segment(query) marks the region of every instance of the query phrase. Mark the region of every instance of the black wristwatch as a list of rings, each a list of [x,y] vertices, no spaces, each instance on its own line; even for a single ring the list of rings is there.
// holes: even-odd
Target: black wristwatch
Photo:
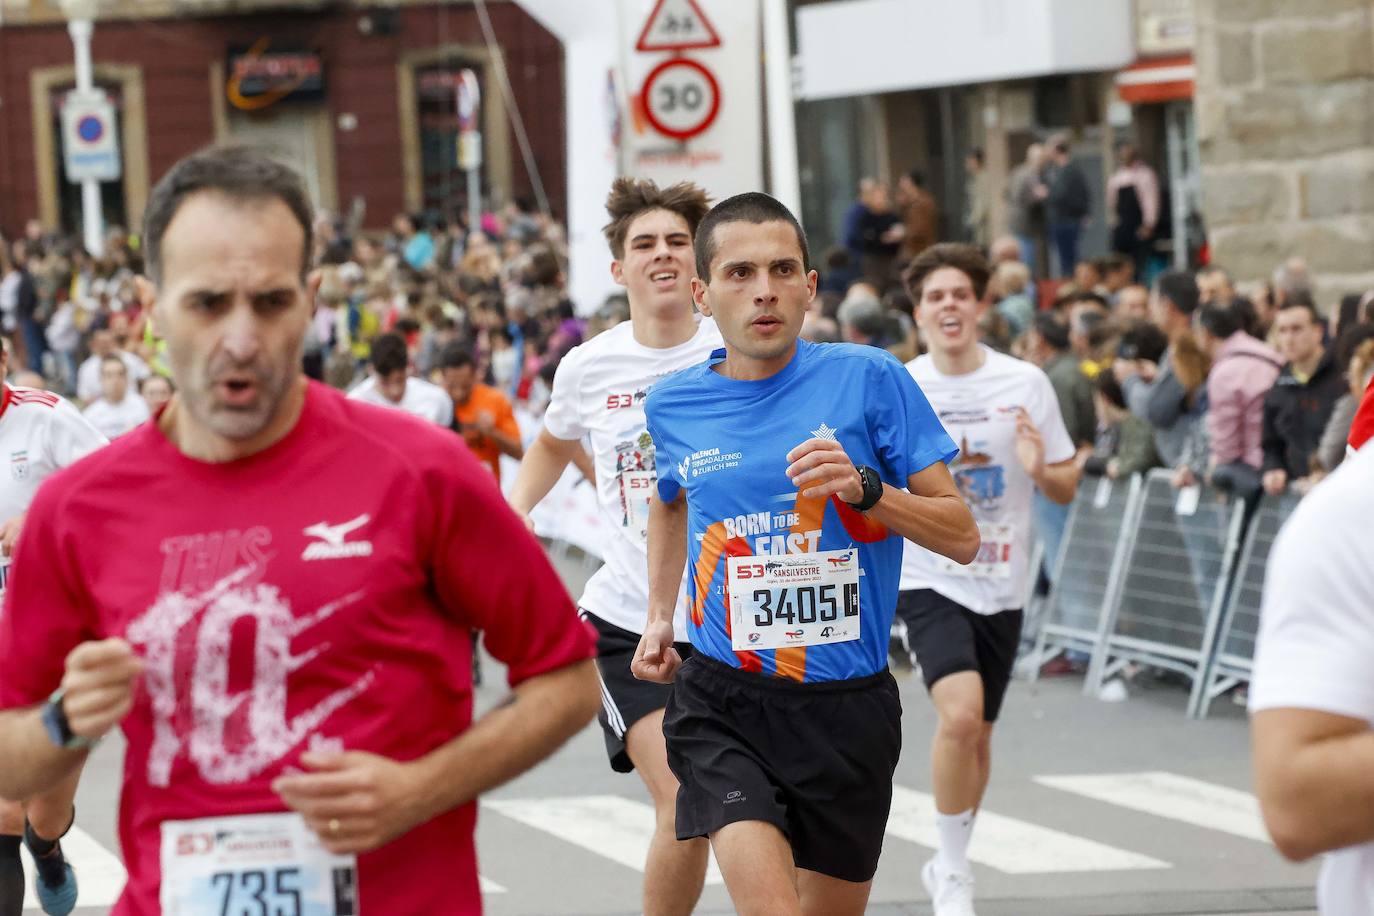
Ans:
[[[884,490],[883,483],[878,473],[874,468],[867,466],[858,466],[856,469],[859,474],[863,484],[863,498],[857,503],[848,503],[850,507],[860,512],[865,512],[875,507],[882,497]]]
[[[42,711],[41,719],[48,736],[57,747],[67,750],[78,750],[93,747],[98,741],[73,734],[62,704],[66,692],[60,688],[49,697]]]

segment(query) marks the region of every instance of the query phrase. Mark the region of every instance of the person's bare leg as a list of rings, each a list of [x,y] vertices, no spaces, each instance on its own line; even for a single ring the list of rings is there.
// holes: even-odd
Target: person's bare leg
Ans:
[[[803,869],[797,869],[802,913],[806,916],[862,916],[866,909],[872,886],[872,881],[859,883],[851,882]]]
[[[41,838],[47,840],[58,840],[71,826],[74,813],[74,800],[82,770],[78,768],[53,789],[30,799],[24,804],[24,813],[34,832]]]
[[[788,840],[776,826],[762,821],[741,821],[726,826],[712,835],[711,842],[735,910],[739,916],[801,916],[802,911],[798,887],[798,875]]]
[[[946,814],[957,814],[979,807],[988,776],[980,765],[979,752],[989,728],[983,720],[983,684],[978,672],[964,671],[942,678],[933,685],[930,692],[938,717],[938,724],[932,744],[932,779],[938,812]]]
[[[639,719],[626,734],[627,752],[650,793],[655,807],[656,826],[646,862],[643,897],[644,916],[690,916],[702,892],[710,849],[707,838],[677,841],[675,825],[678,782],[668,765],[662,725],[664,714],[661,710]]]
[[[978,803],[975,807],[981,807],[981,802],[985,796],[990,777],[991,761],[990,751],[993,723],[984,722],[977,750],[977,757],[979,770]]]

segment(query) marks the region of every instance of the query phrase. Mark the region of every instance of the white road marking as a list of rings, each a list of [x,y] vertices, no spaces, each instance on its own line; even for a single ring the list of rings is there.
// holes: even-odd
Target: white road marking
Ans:
[[[971,861],[1011,874],[1040,874],[1170,868],[1169,864],[1143,855],[1119,849],[1084,838],[983,810],[979,811],[968,854]],[[934,796],[895,785],[893,803],[887,826],[887,834],[932,849],[939,847]]]
[[[640,872],[644,870],[645,860],[655,827],[655,816],[652,806],[612,794],[571,797],[486,800],[482,802],[483,807]],[[713,859],[709,862],[706,880],[707,885],[722,885],[723,880]]]
[[[1137,773],[1035,777],[1035,781],[1046,786],[1122,807],[1266,843],[1270,840],[1264,827],[1257,799],[1250,793],[1166,772],[1153,771]]]

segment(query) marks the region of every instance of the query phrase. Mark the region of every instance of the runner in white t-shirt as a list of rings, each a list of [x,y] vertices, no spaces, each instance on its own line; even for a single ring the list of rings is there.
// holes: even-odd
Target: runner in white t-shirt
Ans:
[[[1300,504],[1282,530],[1270,556],[1265,583],[1260,633],[1250,691],[1256,788],[1268,828],[1280,852],[1295,861],[1326,853],[1317,888],[1318,907],[1323,916],[1374,916],[1374,667],[1374,544],[1365,528],[1374,512],[1374,446],[1362,447]]]
[[[116,354],[103,357],[100,364],[102,395],[86,407],[83,414],[89,423],[102,433],[104,437],[111,440],[128,432],[147,420],[151,415],[147,404],[142,397],[129,391],[129,373],[125,364]]]
[[[447,393],[437,385],[409,375],[409,355],[404,339],[400,335],[389,333],[378,336],[370,346],[372,375],[348,393],[348,397],[376,405],[399,409],[447,428],[452,425],[454,417],[454,405]]]
[[[136,385],[152,373],[144,360],[135,355],[119,348],[114,332],[103,329],[93,332],[90,343],[91,355],[79,367],[76,381],[78,402],[88,403],[98,398],[101,392],[101,362],[107,356],[114,355],[119,357],[128,368],[130,381]]]
[[[668,766],[661,723],[670,687],[634,679],[629,667],[644,628],[648,604],[646,537],[649,501],[656,484],[655,449],[646,428],[644,398],[656,380],[705,360],[722,342],[713,322],[694,313],[690,285],[694,272],[693,240],[696,227],[710,206],[704,191],[686,182],[662,190],[651,182],[620,178],[613,186],[606,205],[612,220],[605,232],[614,258],[611,276],[627,289],[632,318],[572,350],[558,366],[543,432],[527,452],[509,500],[524,516],[549,492],[590,435],[601,519],[605,529],[604,566],[590,579],[579,605],[599,634],[599,666],[603,687],[602,723],[612,768],[621,773],[637,769],[653,797],[658,821],[646,864],[643,909],[646,916],[692,913],[703,887],[708,848],[705,839],[678,842],[675,832],[677,782]],[[680,597],[675,632],[686,633],[684,605]],[[690,655],[690,646],[681,643],[679,650]]]
[[[8,469],[8,475],[0,469],[0,606],[10,574],[10,556],[20,533],[26,512],[40,484],[52,474],[108,443],[71,403],[52,393],[2,383],[0,394],[0,460]],[[77,880],[61,849],[60,840],[74,820],[74,799],[79,770],[57,789],[29,800],[26,805],[0,800],[0,914],[17,914],[23,909],[24,877],[20,856],[20,838],[23,834],[38,865],[39,879],[35,885],[42,906],[47,913],[69,913],[77,900]],[[0,379],[7,373],[8,361],[7,351],[0,347]]]
[[[986,348],[977,339],[990,267],[979,251],[968,245],[944,244],[927,249],[911,263],[903,277],[929,353],[909,363],[910,371],[961,452],[949,469],[979,524],[983,544],[975,562],[963,567],[909,542],[906,547],[896,612],[904,622],[938,715],[932,750],[932,769],[939,839],[937,854],[923,869],[922,879],[933,898],[935,916],[972,916],[973,880],[966,850],[990,772],[990,738],[1011,674],[1020,635],[1028,558],[1032,495],[1037,488],[1057,504],[1071,502],[1078,480],[1074,446],[1065,428],[1053,389],[1043,370]]]

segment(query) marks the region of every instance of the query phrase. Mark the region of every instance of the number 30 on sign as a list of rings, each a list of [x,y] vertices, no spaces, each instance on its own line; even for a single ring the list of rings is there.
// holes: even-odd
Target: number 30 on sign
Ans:
[[[646,119],[657,132],[675,140],[686,141],[706,131],[716,119],[721,105],[720,87],[712,73],[702,64],[686,58],[672,58],[658,65],[647,76],[641,92]]]

